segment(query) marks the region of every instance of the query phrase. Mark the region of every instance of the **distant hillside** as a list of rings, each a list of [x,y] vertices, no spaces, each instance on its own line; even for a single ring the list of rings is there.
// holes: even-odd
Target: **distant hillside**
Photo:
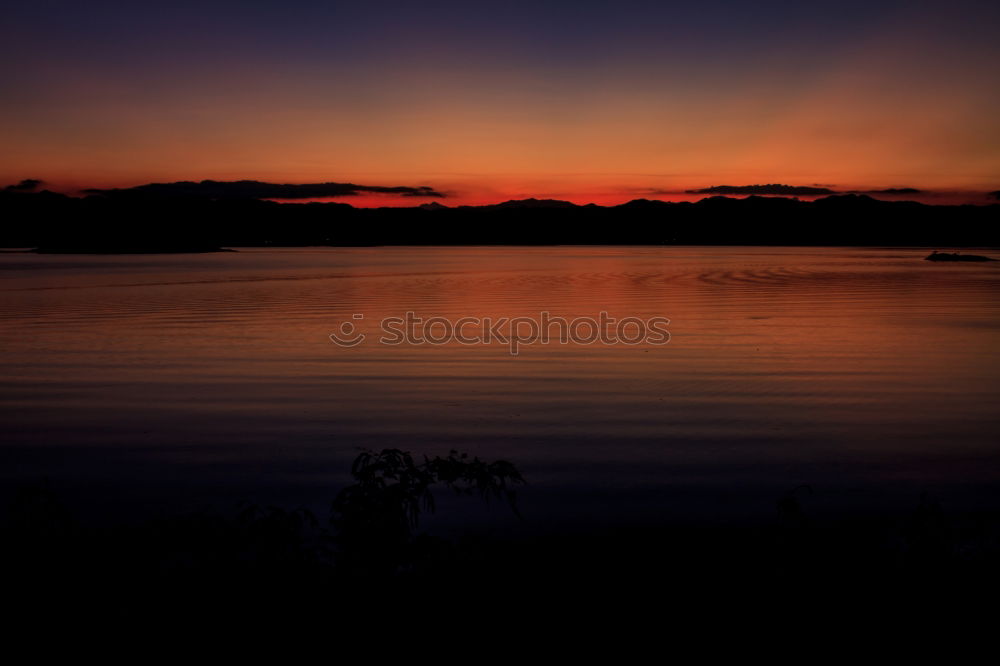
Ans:
[[[167,197],[133,192],[126,196],[104,193],[77,198],[54,193],[9,189],[0,191],[0,213],[4,222],[0,235],[0,247],[86,248],[109,252],[119,248],[155,248],[254,246],[424,244],[702,244],[821,245],[921,245],[934,247],[1000,245],[1000,204],[980,206],[935,206],[907,201],[881,201],[859,193],[829,196],[809,202],[791,198],[751,196],[744,199],[712,196],[695,203],[674,203],[641,199],[616,206],[578,205],[563,201],[530,199],[483,206],[420,205],[407,208],[356,208],[344,203],[280,203],[252,198]]]

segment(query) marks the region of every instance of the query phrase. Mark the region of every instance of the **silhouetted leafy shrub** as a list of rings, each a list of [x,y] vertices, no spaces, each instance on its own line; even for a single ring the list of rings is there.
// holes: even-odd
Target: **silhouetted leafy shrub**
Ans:
[[[445,457],[424,458],[417,463],[411,454],[398,449],[385,449],[379,452],[365,450],[353,461],[352,474],[356,483],[343,489],[331,504],[331,522],[337,533],[336,539],[340,550],[340,564],[352,570],[362,570],[374,573],[389,573],[409,564],[419,557],[414,548],[413,531],[417,528],[422,511],[433,513],[437,509],[431,487],[442,486],[459,495],[478,495],[485,501],[498,500],[504,502],[516,513],[515,488],[525,483],[523,477],[513,464],[505,461],[487,462],[453,450]],[[416,545],[427,546],[428,542],[425,538]]]

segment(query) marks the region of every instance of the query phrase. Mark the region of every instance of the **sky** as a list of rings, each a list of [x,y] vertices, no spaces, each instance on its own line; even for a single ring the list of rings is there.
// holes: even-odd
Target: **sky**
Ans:
[[[252,0],[148,2],[35,0],[8,6],[0,14],[0,184],[38,177],[59,191],[183,180],[258,180],[281,183],[348,182],[376,186],[433,187],[455,203],[485,203],[529,196],[609,203],[641,197],[668,199],[687,189],[723,184],[780,183],[853,188],[918,187],[946,193],[1000,190],[1000,3],[965,0],[939,1],[741,2],[597,1],[407,2],[370,0],[363,3]],[[388,195],[371,195],[350,202],[388,201]]]

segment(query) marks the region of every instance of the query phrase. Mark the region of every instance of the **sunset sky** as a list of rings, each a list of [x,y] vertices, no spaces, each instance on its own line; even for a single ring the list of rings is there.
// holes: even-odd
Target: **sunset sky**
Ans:
[[[98,0],[88,3],[38,0],[5,7],[0,44],[0,184],[38,177],[55,190],[136,185],[152,181],[254,179],[281,183],[336,182],[435,187],[455,202],[479,204],[528,195],[605,203],[640,197],[667,198],[683,189],[721,184],[782,183],[850,188],[916,187],[945,192],[981,192],[1000,189],[1000,3],[975,1],[704,2],[622,1],[282,2],[259,0],[148,3]]]

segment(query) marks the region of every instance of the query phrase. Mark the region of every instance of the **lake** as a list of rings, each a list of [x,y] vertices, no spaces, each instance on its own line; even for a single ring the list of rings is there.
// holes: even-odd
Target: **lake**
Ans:
[[[961,510],[1000,507],[1000,264],[937,264],[921,260],[929,250],[908,248],[614,247],[384,247],[360,248],[242,249],[237,253],[141,256],[0,254],[0,474],[6,489],[44,479],[85,511],[131,514],[235,505],[241,500],[325,509],[361,448],[401,448],[429,456],[453,449],[517,464],[530,484],[519,496],[526,523],[542,527],[678,520],[749,521],[773,517],[775,499],[800,484],[809,484],[811,509],[823,515],[911,509],[924,491]],[[379,341],[383,319],[408,313],[427,319],[540,317],[669,319],[669,343],[542,342],[528,335],[515,356],[502,341],[480,342],[485,328],[469,319],[462,330],[471,342],[388,344]],[[503,530],[515,520],[499,508],[483,509],[473,500],[440,510],[440,525],[481,519]],[[346,321],[365,340],[348,348],[330,340]]]

